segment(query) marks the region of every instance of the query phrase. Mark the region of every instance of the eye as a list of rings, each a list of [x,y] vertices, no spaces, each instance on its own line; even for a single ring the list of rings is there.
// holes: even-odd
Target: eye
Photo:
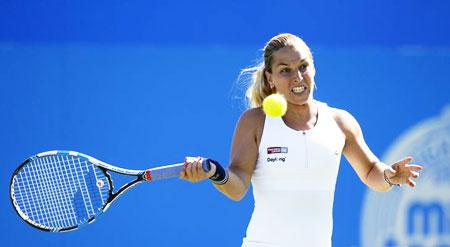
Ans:
[[[287,73],[291,72],[291,69],[289,68],[284,68],[280,70],[280,73]]]
[[[299,69],[301,72],[305,72],[307,69],[309,65],[308,63],[303,63],[305,64],[300,65]]]

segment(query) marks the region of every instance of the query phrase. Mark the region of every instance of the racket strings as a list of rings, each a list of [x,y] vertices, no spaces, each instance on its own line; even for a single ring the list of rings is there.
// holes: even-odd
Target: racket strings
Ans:
[[[44,159],[31,162],[28,166],[24,168],[22,173],[20,173],[20,180],[16,180],[18,188],[25,188],[21,192],[19,189],[19,198],[16,194],[16,198],[22,210],[27,213],[31,220],[45,224],[54,227],[60,227],[72,219],[67,216],[70,216],[68,209],[67,202],[64,204],[65,200],[61,199],[65,196],[60,186],[56,184],[61,181],[55,181],[51,179],[55,174],[54,170],[49,169],[49,163],[54,163]],[[66,222],[63,223],[61,213],[64,209],[66,212]],[[20,199],[24,198],[24,203],[20,205]]]
[[[107,199],[109,194],[109,184],[103,172],[92,164],[78,157],[66,156],[46,156],[34,160],[24,166],[16,176],[13,186],[15,201],[25,219],[47,228],[60,229],[78,225],[90,219],[97,214]]]

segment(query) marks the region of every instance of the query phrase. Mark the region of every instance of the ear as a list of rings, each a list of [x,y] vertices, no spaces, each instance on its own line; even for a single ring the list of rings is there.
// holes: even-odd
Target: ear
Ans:
[[[275,85],[273,83],[272,79],[272,75],[269,71],[265,70],[264,69],[264,73],[266,81],[269,85],[269,86],[271,89],[275,87]]]

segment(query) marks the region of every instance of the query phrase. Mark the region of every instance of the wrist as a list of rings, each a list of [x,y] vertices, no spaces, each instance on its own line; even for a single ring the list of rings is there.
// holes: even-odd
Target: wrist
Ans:
[[[214,164],[216,168],[215,171],[215,173],[209,178],[214,184],[221,185],[225,184],[228,180],[229,179],[229,175],[227,171],[220,165],[220,163],[214,160],[208,159],[207,162]]]
[[[395,186],[400,186],[402,185],[398,184],[391,182],[392,181],[388,178],[387,173],[388,169],[389,171],[389,167],[387,170],[386,168],[383,172],[384,179],[385,181],[390,187]]]

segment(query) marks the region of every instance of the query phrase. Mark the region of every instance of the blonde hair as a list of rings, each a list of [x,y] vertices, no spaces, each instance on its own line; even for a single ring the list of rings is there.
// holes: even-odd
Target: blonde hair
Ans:
[[[292,47],[299,46],[307,50],[312,61],[313,58],[310,49],[302,39],[295,35],[287,33],[283,33],[273,37],[269,41],[265,46],[263,50],[264,53],[262,62],[256,66],[244,69],[241,71],[240,76],[251,75],[250,84],[246,92],[247,101],[250,108],[261,107],[264,98],[276,92],[271,88],[265,76],[265,71],[272,72],[273,53],[280,49],[286,47]]]

